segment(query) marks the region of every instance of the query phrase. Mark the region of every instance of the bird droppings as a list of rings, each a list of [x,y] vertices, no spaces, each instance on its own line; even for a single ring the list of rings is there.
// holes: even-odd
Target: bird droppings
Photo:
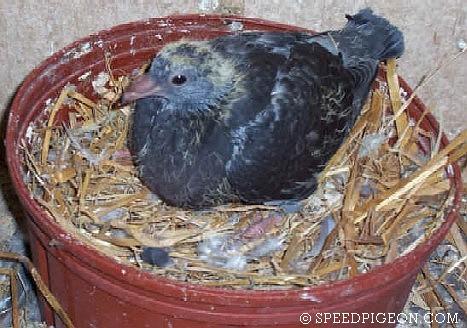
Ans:
[[[170,21],[165,20],[160,20],[156,23],[158,27],[169,27],[173,25],[169,22]],[[152,21],[148,21],[147,24],[151,24],[153,23]]]
[[[86,42],[70,50],[63,55],[63,59],[66,61],[72,59],[78,59],[92,51],[92,47],[91,42]]]
[[[407,101],[408,97],[408,92],[402,88],[400,88],[400,94],[401,98]]]
[[[46,99],[45,103],[45,107],[48,108],[53,104],[53,99],[51,98],[47,98],[49,99]]]
[[[91,76],[92,72],[90,70],[86,72],[85,73],[78,77],[78,81],[82,82],[89,78]]]
[[[305,300],[316,303],[320,303],[322,301],[319,298],[310,293],[303,293],[299,295],[302,300]]]
[[[33,128],[33,123],[30,123],[27,128],[25,135],[25,139],[29,142],[31,142],[31,141],[33,134],[34,126]]]
[[[244,27],[242,23],[238,21],[231,21],[228,25],[231,32],[238,32],[242,31]]]
[[[107,92],[109,90],[105,87],[108,82],[109,82],[110,78],[110,75],[106,72],[100,72],[97,76],[92,82],[92,86],[94,90],[97,94],[102,94]]]
[[[407,147],[402,151],[386,139],[363,158],[357,156],[367,134],[398,135],[391,114],[388,87],[376,89],[370,96],[367,107],[347,139],[318,178],[320,182],[318,190],[304,201],[304,207],[291,212],[277,204],[242,205],[232,204],[207,210],[193,211],[167,206],[140,182],[126,144],[131,111],[120,107],[117,101],[128,82],[128,77],[102,72],[93,80],[87,79],[81,82],[84,90],[94,90],[99,98],[93,101],[66,87],[60,97],[49,102],[48,120],[35,122],[24,137],[20,150],[23,159],[26,182],[34,198],[68,233],[65,238],[74,238],[95,248],[119,262],[174,279],[187,282],[238,289],[278,289],[308,286],[348,278],[390,261],[430,237],[442,222],[441,217],[452,201],[452,189],[444,174],[436,153],[420,161],[418,148]],[[437,139],[428,131],[424,131],[417,124],[410,126],[413,139],[407,145],[415,144],[422,138]],[[143,259],[145,249],[157,249],[153,266]],[[313,296],[305,293],[300,297],[311,302],[320,302]],[[396,210],[405,205],[407,213],[400,219]],[[64,122],[53,120],[57,113],[67,118]],[[161,258],[171,260],[168,265],[156,265]],[[381,98],[383,106],[371,106]],[[406,193],[417,202],[407,202]],[[378,79],[377,84],[384,85],[384,80]],[[457,148],[452,146],[450,152],[454,154]],[[427,158],[433,158],[427,165]]]

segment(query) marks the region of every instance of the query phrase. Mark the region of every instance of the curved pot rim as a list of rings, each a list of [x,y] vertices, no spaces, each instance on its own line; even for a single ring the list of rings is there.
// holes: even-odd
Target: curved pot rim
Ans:
[[[373,288],[378,288],[404,276],[409,272],[420,269],[411,267],[414,262],[420,262],[420,258],[426,258],[444,237],[450,227],[457,217],[462,191],[462,185],[459,166],[452,164],[454,174],[451,178],[453,186],[456,190],[453,205],[445,216],[442,226],[426,241],[404,256],[398,258],[390,263],[382,265],[370,271],[348,279],[300,288],[292,288],[288,290],[234,290],[187,283],[152,274],[131,266],[119,263],[104,254],[74,238],[57,224],[53,222],[52,217],[30,195],[21,175],[21,161],[17,152],[19,132],[24,124],[18,120],[18,113],[21,109],[21,100],[38,76],[69,51],[86,42],[93,41],[96,36],[123,31],[128,27],[141,26],[163,22],[177,24],[190,21],[199,26],[209,22],[221,23],[228,18],[246,24],[251,23],[256,25],[272,27],[282,30],[304,31],[313,32],[302,28],[260,19],[226,15],[201,15],[193,14],[149,19],[118,25],[108,30],[104,30],[78,40],[65,47],[46,59],[28,75],[17,92],[11,105],[6,135],[6,150],[8,167],[13,184],[26,211],[43,233],[61,243],[60,251],[72,256],[77,260],[86,258],[84,265],[103,275],[151,293],[174,297],[188,294],[191,299],[206,302],[205,297],[222,296],[216,303],[230,304],[233,299],[255,300],[275,299],[305,302],[300,296],[305,292],[325,299],[327,295],[355,297]],[[416,96],[410,106],[416,106],[419,112],[428,110]],[[426,117],[433,130],[437,130],[437,122],[431,114],[427,113]],[[400,79],[401,85],[410,95],[412,91],[404,80]],[[449,141],[443,134],[442,142],[443,146]],[[390,279],[386,278],[390,272]]]

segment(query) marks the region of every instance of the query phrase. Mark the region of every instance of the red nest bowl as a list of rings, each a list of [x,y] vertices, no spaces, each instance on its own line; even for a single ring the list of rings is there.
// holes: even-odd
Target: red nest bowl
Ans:
[[[292,327],[303,327],[300,319],[301,313],[309,313],[311,323],[324,322],[324,313],[357,313],[363,318],[363,313],[398,313],[402,310],[419,270],[434,249],[443,239],[456,218],[461,195],[461,174],[458,165],[452,165],[450,180],[456,191],[454,205],[447,213],[441,227],[425,242],[406,255],[366,273],[350,279],[313,287],[277,291],[231,290],[184,283],[151,274],[130,266],[120,264],[77,240],[58,225],[44,209],[31,197],[22,177],[22,161],[19,151],[20,140],[24,137],[28,126],[33,120],[46,119],[44,112],[46,99],[55,99],[67,83],[77,85],[80,92],[92,98],[92,88],[77,79],[90,70],[93,76],[105,70],[104,53],[111,52],[112,66],[117,74],[128,74],[153,57],[164,44],[183,38],[194,39],[207,39],[232,32],[231,21],[242,23],[243,30],[278,31],[305,31],[301,28],[250,18],[200,15],[190,15],[165,18],[157,18],[120,25],[79,40],[51,56],[29,74],[18,91],[11,106],[6,141],[7,159],[12,181],[24,208],[30,234],[33,259],[41,275],[77,327],[175,327]],[[426,108],[416,97],[407,110],[413,119],[419,119]],[[438,124],[429,112],[420,124],[423,129],[438,134]],[[63,328],[63,324],[44,303],[43,314],[48,324]],[[401,86],[410,94],[411,90],[401,78]],[[449,141],[443,135],[442,146]],[[360,327],[371,323],[367,319],[366,324],[360,321]],[[396,325],[386,321],[385,326]]]

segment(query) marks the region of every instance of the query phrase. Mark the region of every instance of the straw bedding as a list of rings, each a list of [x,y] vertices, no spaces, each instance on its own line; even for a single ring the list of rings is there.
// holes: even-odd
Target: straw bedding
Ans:
[[[140,182],[127,145],[127,135],[131,125],[131,106],[121,106],[118,100],[131,77],[114,75],[108,59],[107,71],[95,76],[87,76],[80,82],[92,86],[95,101],[75,91],[74,85],[65,87],[58,98],[51,101],[45,110],[46,117],[31,123],[22,142],[21,153],[24,160],[24,178],[33,196],[59,225],[70,234],[117,261],[181,281],[240,289],[278,289],[313,285],[352,277],[406,254],[429,238],[441,224],[453,198],[453,189],[448,177],[453,172],[450,164],[465,155],[467,133],[461,134],[444,149],[440,149],[441,136],[422,129],[419,122],[407,117],[406,110],[412,99],[399,85],[394,60],[389,60],[379,77],[360,117],[345,142],[320,175],[320,187],[298,208],[233,204],[202,211],[190,211],[165,205]],[[141,259],[142,250],[154,246],[168,253],[170,260],[166,265],[152,266]]]

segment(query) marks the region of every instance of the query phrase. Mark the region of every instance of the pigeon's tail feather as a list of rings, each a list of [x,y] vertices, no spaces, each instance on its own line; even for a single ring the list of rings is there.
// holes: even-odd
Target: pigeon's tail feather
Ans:
[[[358,34],[362,39],[362,45],[365,49],[366,54],[375,59],[380,60],[401,56],[404,50],[404,40],[402,32],[383,17],[374,14],[370,8],[361,9],[356,15],[345,15],[348,20],[347,23],[341,32],[346,35],[353,35]]]

